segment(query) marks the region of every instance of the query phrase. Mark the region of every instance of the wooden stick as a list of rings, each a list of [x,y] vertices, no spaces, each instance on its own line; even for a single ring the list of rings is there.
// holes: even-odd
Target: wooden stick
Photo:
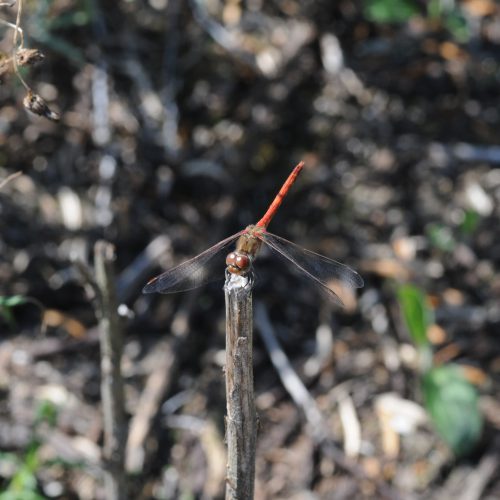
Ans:
[[[226,365],[225,369],[227,410],[226,425],[226,438],[228,450],[228,456],[226,486],[226,500],[252,500],[254,493],[255,459],[257,425],[253,386],[253,362],[252,351],[253,347],[252,334],[253,325],[252,318],[252,289],[251,284],[247,278],[229,274],[224,287],[226,306]]]
[[[124,468],[124,457],[126,437],[126,431],[124,415],[124,405],[123,382],[120,367],[123,345],[123,333],[118,315],[113,266],[115,258],[114,246],[104,241],[98,241],[94,248],[96,281],[98,296],[98,310],[100,333],[101,355],[101,393],[104,423],[104,441],[103,458],[106,465],[105,480],[106,500],[123,500],[127,499]]]

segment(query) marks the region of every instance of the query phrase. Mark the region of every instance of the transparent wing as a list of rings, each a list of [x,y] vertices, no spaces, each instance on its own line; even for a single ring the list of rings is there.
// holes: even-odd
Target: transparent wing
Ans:
[[[147,283],[143,289],[143,293],[151,293],[155,292],[164,293],[171,293],[190,290],[219,279],[224,279],[225,275],[225,254],[223,250],[240,236],[245,231],[243,230],[223,240],[196,256],[154,278]]]
[[[277,236],[271,233],[266,232],[259,235],[259,238],[273,250],[286,259],[291,262],[302,272],[322,289],[332,299],[342,306],[342,301],[328,285],[329,280],[335,280],[348,287],[353,288],[361,288],[364,284],[362,277],[355,271],[346,265],[311,251],[305,249],[283,238]]]

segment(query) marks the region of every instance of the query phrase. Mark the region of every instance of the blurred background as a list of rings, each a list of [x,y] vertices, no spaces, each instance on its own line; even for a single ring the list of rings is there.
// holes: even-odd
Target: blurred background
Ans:
[[[259,429],[257,453],[256,498],[317,499],[349,498],[498,499],[500,349],[497,337],[500,320],[499,163],[500,6],[494,0],[360,0],[356,1],[234,0],[24,0],[21,24],[25,47],[39,49],[45,60],[19,68],[28,85],[61,117],[58,123],[26,112],[22,103],[26,91],[11,70],[3,72],[0,90],[0,227],[0,498],[103,499],[99,340],[92,277],[94,243],[102,238],[116,245],[116,282],[125,335],[123,365],[127,419],[130,424],[126,455],[129,498],[223,498],[225,474],[224,301],[222,282],[170,296],[140,294],[148,279],[258,220],[295,164],[304,159],[306,166],[269,228],[273,233],[355,268],[366,281],[361,291],[340,291],[344,309],[326,300],[304,279],[263,251],[256,264],[254,370]],[[262,335],[277,339],[309,397],[300,404],[272,364]],[[0,10],[2,64],[11,64],[17,4]]]

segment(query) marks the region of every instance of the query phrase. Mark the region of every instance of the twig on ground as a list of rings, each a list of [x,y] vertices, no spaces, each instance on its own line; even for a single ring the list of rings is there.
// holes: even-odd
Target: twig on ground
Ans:
[[[493,145],[481,145],[461,142],[453,144],[446,144],[434,142],[427,145],[427,154],[431,160],[437,160],[441,163],[440,159],[445,158],[447,162],[452,162],[458,160],[465,162],[481,162],[495,164],[500,164],[500,147]]]
[[[126,449],[126,458],[125,462],[127,472],[137,473],[142,471],[147,458],[146,454],[147,450],[146,442],[161,404],[170,387],[180,361],[183,356],[183,349],[189,339],[189,318],[190,312],[196,303],[196,293],[187,298],[186,303],[180,307],[172,321],[169,338],[160,342],[155,347],[149,365],[153,366],[138,403],[136,412],[130,423],[128,439]]]
[[[284,20],[254,13],[249,15],[259,27],[252,35],[242,27],[246,26],[244,21],[240,22],[240,27],[229,29],[212,18],[203,1],[199,0],[190,0],[191,9],[195,20],[212,38],[219,45],[237,62],[244,65],[253,72],[270,79],[274,79],[280,74],[290,61],[299,55],[302,49],[316,37],[316,31],[312,23],[291,17]]]
[[[318,408],[314,400],[294,370],[286,355],[279,344],[275,336],[266,310],[263,304],[259,302],[256,305],[255,320],[258,330],[264,343],[273,364],[276,369],[285,388],[289,393],[294,401],[302,410],[313,433],[321,432],[322,417]]]
[[[39,339],[35,344],[31,345],[24,351],[29,363],[63,354],[81,353],[87,349],[95,349],[99,341],[99,329],[96,327],[87,330],[84,338],[76,340],[71,337],[48,337]]]
[[[93,131],[92,136],[95,144],[101,148],[101,152],[99,160],[99,181],[95,196],[95,215],[96,223],[100,226],[106,227],[113,223],[114,217],[112,206],[112,187],[118,171],[116,155],[112,150],[111,139],[113,131],[110,123],[109,110],[110,103],[109,86],[110,75],[108,71],[108,65],[104,57],[99,57],[93,68],[92,80]],[[96,26],[95,30],[98,42],[102,31]]]
[[[395,499],[399,498],[396,492],[382,482],[368,477],[363,468],[348,458],[336,445],[331,437],[330,432],[314,400],[298,377],[276,338],[265,307],[262,303],[257,303],[255,321],[259,332],[270,355],[272,361],[284,385],[294,400],[301,408],[311,429],[311,435],[324,454],[341,467],[358,479],[373,481],[379,493],[381,498]]]
[[[180,142],[178,133],[180,114],[176,99],[177,91],[179,84],[176,71],[177,67],[180,32],[180,9],[182,2],[179,0],[169,0],[166,12],[168,26],[165,31],[165,51],[163,67],[163,87],[161,95],[164,109],[162,130],[163,142],[163,146],[169,156],[178,157],[180,148]]]
[[[227,409],[226,426],[226,438],[228,450],[228,463],[227,467],[226,500],[252,500],[254,493],[255,459],[257,425],[253,386],[252,295],[252,286],[247,278],[228,273],[224,288],[226,304],[226,364],[225,368]]]
[[[91,85],[92,109],[92,137],[95,144],[102,147],[109,147],[112,132],[110,121],[110,92],[109,87],[113,85],[112,76],[109,71],[109,65],[106,55],[106,51],[101,49],[106,43],[107,31],[105,17],[100,2],[96,0],[93,3],[94,15],[92,19],[93,44],[90,50],[94,64],[92,68]],[[101,157],[101,164],[103,160]]]
[[[127,302],[136,295],[139,284],[145,281],[146,277],[151,271],[151,269],[157,265],[159,261],[171,248],[171,244],[170,239],[166,236],[158,236],[151,241],[147,246],[120,275],[117,280],[117,290],[119,302]]]
[[[197,435],[199,439],[205,455],[207,466],[206,480],[203,487],[203,492],[204,498],[219,498],[223,491],[222,487],[225,485],[226,465],[226,450],[217,426],[213,421],[200,418],[188,415],[174,415],[173,413],[179,404],[184,404],[185,400],[192,398],[192,393],[185,391],[170,399],[161,409],[165,411],[165,406],[174,403],[168,413],[165,419],[165,424],[170,428],[182,429]],[[180,401],[173,402],[179,397]]]
[[[339,415],[343,431],[344,439],[344,445],[343,447],[347,457],[356,458],[359,454],[361,446],[361,427],[352,398],[344,388],[340,388],[337,394],[337,398],[339,410]]]
[[[244,64],[257,73],[261,73],[256,61],[255,56],[243,50],[233,34],[223,26],[212,19],[206,9],[203,2],[199,0],[190,0],[190,4],[194,18],[203,29],[223,48],[236,60]]]
[[[0,189],[3,189],[8,183],[22,175],[22,171],[18,171],[18,172],[12,174],[8,176],[0,182]]]
[[[130,424],[130,428],[126,448],[126,453],[125,466],[128,473],[139,473],[143,471],[146,455],[146,448],[145,444],[146,440],[149,435],[154,418],[157,414],[163,398],[172,379],[171,375],[172,371],[176,364],[175,355],[173,351],[172,344],[169,340],[164,340],[155,346],[154,363],[154,368],[148,378],[137,406],[137,410]]]
[[[102,241],[98,241],[95,246],[95,269],[97,289],[99,323],[101,334],[101,393],[104,421],[104,443],[103,456],[106,466],[105,478],[106,498],[110,500],[123,500],[127,498],[125,482],[124,458],[126,431],[124,415],[124,405],[123,382],[120,365],[123,347],[123,335],[119,317],[117,313],[117,305],[113,268],[115,257],[114,247],[109,243]]]
[[[499,460],[497,454],[493,451],[483,457],[475,470],[468,475],[465,486],[457,500],[479,500],[482,496],[484,490],[493,477],[498,474],[499,466]]]
[[[109,117],[109,87],[108,80],[110,77],[105,59],[100,58],[98,62],[93,66],[91,91],[93,112],[92,117],[93,126],[92,135],[94,142],[97,146],[108,146],[112,134]]]
[[[148,139],[153,143],[159,142],[160,138],[158,132],[158,127],[163,118],[163,109],[161,100],[146,69],[134,43],[139,44],[135,37],[131,37],[131,39],[127,39],[125,48],[127,51],[127,56],[122,60],[114,62],[120,66],[122,71],[130,78],[132,85],[133,92],[136,96],[138,101],[137,111],[140,116],[143,127],[141,132],[149,135]]]
[[[487,163],[495,165],[500,164],[500,146],[494,145],[484,145],[462,142],[451,143],[429,142],[420,140],[416,137],[409,137],[404,135],[398,138],[394,149],[399,153],[405,153],[418,154],[419,158],[422,158],[422,152],[425,153],[423,157],[434,165],[440,167],[447,166],[445,167],[456,169],[460,168],[461,162],[466,163]]]
[[[85,436],[72,436],[68,433],[58,429],[46,428],[42,428],[37,429],[38,437],[43,440],[45,446],[48,446],[54,450],[59,460],[69,463],[77,463],[96,478],[100,476],[100,472],[102,468],[101,457],[99,446],[92,440]]]

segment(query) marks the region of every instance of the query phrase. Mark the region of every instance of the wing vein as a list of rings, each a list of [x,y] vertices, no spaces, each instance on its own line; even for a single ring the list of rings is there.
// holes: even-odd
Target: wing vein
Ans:
[[[221,263],[220,275],[217,266],[209,265],[210,261],[221,254],[222,250],[239,237],[246,230],[243,230],[217,243],[203,252],[192,258],[170,269],[149,281],[143,289],[143,293],[151,293],[155,292],[164,293],[170,293],[190,290],[196,288],[219,278],[224,279],[224,274]]]

